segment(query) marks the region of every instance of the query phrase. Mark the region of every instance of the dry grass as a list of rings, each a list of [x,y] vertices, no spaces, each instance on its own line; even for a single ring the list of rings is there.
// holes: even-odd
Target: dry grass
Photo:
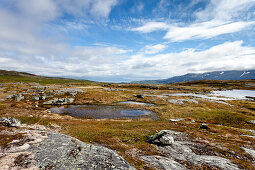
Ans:
[[[108,104],[113,105],[121,101],[131,100],[157,104],[154,106],[144,106],[128,105],[128,107],[138,108],[150,110],[156,112],[159,118],[159,121],[145,120],[81,120],[70,117],[47,113],[43,107],[36,108],[32,105],[36,103],[32,101],[25,101],[17,102],[10,100],[0,103],[0,116],[12,116],[20,119],[23,123],[32,124],[38,123],[47,126],[54,124],[60,125],[63,129],[62,132],[70,135],[88,143],[104,145],[117,151],[127,160],[138,168],[148,168],[145,163],[138,159],[138,155],[161,155],[152,145],[145,142],[147,137],[155,133],[160,130],[166,129],[184,132],[188,134],[195,140],[206,143],[221,155],[232,160],[240,165],[240,167],[248,169],[252,167],[251,158],[240,148],[243,146],[252,146],[255,141],[251,138],[240,135],[252,135],[248,132],[232,128],[237,127],[245,129],[255,129],[254,125],[245,124],[247,120],[255,119],[254,114],[255,103],[248,101],[227,101],[234,106],[230,106],[223,104],[200,100],[198,104],[192,103],[186,103],[182,105],[171,104],[166,101],[171,98],[177,99],[182,97],[157,98],[159,97],[145,97],[142,99],[136,98],[132,95],[142,93],[151,86],[129,85],[109,85],[119,90],[113,91],[108,91],[96,86],[86,88],[87,86],[77,85],[81,88],[84,87],[84,93],[78,94],[75,98],[75,104]],[[220,88],[230,88],[238,86],[243,89],[246,82],[228,82],[224,86],[221,82],[214,84],[211,82],[204,82],[195,84],[185,83],[178,85],[170,85],[181,90],[167,90],[169,85],[154,86],[159,89],[149,89],[152,94],[170,93],[179,92],[208,91],[215,87]],[[0,136],[0,142],[1,145],[5,145],[12,140],[20,136]],[[186,120],[196,120],[195,124],[188,121],[173,123],[167,121],[171,118],[186,118]],[[30,86],[26,85],[9,85],[5,90],[13,90],[22,91],[21,88]],[[199,128],[202,122],[209,123],[210,130],[203,130]],[[122,88],[135,91],[127,91]],[[60,97],[71,97],[64,95]],[[5,138],[9,140],[1,140]]]

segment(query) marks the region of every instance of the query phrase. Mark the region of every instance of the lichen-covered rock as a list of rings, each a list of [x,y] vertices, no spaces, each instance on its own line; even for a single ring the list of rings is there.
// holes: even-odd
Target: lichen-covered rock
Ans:
[[[10,117],[4,117],[0,118],[0,124],[1,124],[8,127],[20,127],[21,125],[21,124],[20,120]]]
[[[152,155],[154,156],[141,156],[140,158],[151,166],[152,166],[158,169],[171,170],[184,170],[186,169],[185,166],[184,166],[170,158],[160,156],[156,156]]]
[[[174,138],[175,142],[170,145],[156,145],[156,147],[159,151],[159,152],[164,154],[166,158],[172,159],[169,161],[161,161],[161,163],[165,163],[162,165],[168,166],[169,163],[172,163],[173,167],[176,163],[171,161],[171,160],[178,162],[186,162],[190,164],[191,165],[197,166],[201,166],[206,165],[212,168],[217,168],[225,170],[239,170],[238,166],[234,164],[229,160],[228,159],[217,156],[216,156],[210,152],[207,151],[207,146],[200,143],[196,143],[191,141],[191,140],[186,134],[179,132],[170,131],[166,131],[168,135],[170,135]],[[200,152],[198,155],[195,151],[196,150],[203,151],[203,153]],[[154,160],[157,163],[160,160]],[[155,163],[155,162],[151,162],[150,164]]]
[[[255,120],[251,120],[246,123],[250,124],[255,124]]]
[[[91,170],[104,169],[131,170],[136,169],[133,167],[114,151],[109,149],[102,146],[96,146],[84,143],[69,136],[63,135],[64,134],[49,132],[51,133],[47,133],[47,138],[40,143],[40,145],[31,145],[28,151],[31,151],[35,153],[34,158],[36,162],[37,167],[44,169],[48,167],[52,167],[52,169],[93,169]]]
[[[10,95],[5,98],[8,99],[13,99],[17,101],[20,101],[26,98],[21,94],[12,94],[14,95]]]
[[[178,104],[182,105],[183,104],[186,102],[198,104],[198,101],[194,99],[169,99],[168,102],[174,104]]]
[[[170,145],[174,143],[174,138],[172,136],[168,135],[166,135],[162,136],[159,140],[163,145]]]
[[[179,118],[175,119],[169,119],[170,122],[174,122],[185,121],[185,118]]]
[[[69,104],[73,103],[75,99],[73,98],[54,98],[54,99],[47,101],[42,104],[47,105],[60,105]]]
[[[101,170],[105,169],[128,170],[132,170],[136,169],[132,166],[117,153],[113,150],[106,148],[102,146],[97,146],[89,144],[86,144],[78,140],[66,135],[40,128],[33,127],[32,125],[27,125],[28,129],[16,129],[15,131],[23,134],[26,138],[17,140],[11,142],[7,148],[0,148],[0,169],[4,167],[4,169],[49,169],[58,169],[62,170],[77,169]]]
[[[161,130],[161,131],[153,135],[148,137],[147,142],[152,143],[157,143],[161,145],[172,145],[170,144],[174,143],[174,138],[170,135],[168,134],[168,130]]]

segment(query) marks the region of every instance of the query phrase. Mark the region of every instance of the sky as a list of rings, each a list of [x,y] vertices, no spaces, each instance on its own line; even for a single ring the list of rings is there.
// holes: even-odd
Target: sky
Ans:
[[[118,82],[125,82],[139,80],[163,79],[188,73],[199,73],[211,71],[240,70],[255,69],[255,0],[0,0],[0,69],[22,71],[47,76],[67,77],[99,81]]]

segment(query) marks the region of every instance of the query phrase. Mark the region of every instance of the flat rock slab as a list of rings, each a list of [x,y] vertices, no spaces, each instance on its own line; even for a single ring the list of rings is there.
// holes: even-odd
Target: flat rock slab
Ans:
[[[193,142],[192,142],[186,134],[179,132],[170,131],[164,130],[173,137],[175,142],[170,145],[162,146],[156,146],[158,150],[166,155],[167,155],[167,161],[163,159],[161,159],[161,164],[164,163],[167,167],[171,161],[169,160],[172,160],[174,166],[178,166],[175,162],[182,162],[182,161],[190,163],[192,165],[197,166],[208,165],[209,167],[213,167],[225,170],[239,170],[238,166],[234,164],[229,160],[228,159],[213,155],[209,149],[201,144]],[[155,161],[158,162],[160,161]],[[161,168],[164,169],[166,168]]]
[[[9,169],[13,168],[20,169],[55,169],[59,170],[76,169],[83,169],[96,170],[107,169],[128,170],[132,170],[136,169],[126,161],[116,152],[112,150],[102,146],[98,146],[84,143],[76,139],[71,137],[54,131],[44,130],[22,130],[17,133],[22,133],[26,136],[24,139],[18,140],[11,142],[7,148],[0,148],[0,167],[4,167],[4,169]]]
[[[42,141],[39,145],[35,144],[31,146],[28,150],[34,153],[34,158],[38,167],[42,169],[52,168],[61,170],[72,169],[126,169],[128,170],[135,169],[120,156],[114,151],[104,147],[100,146],[96,146],[84,143],[69,136],[64,135],[59,133],[48,132],[47,135],[49,137]]]

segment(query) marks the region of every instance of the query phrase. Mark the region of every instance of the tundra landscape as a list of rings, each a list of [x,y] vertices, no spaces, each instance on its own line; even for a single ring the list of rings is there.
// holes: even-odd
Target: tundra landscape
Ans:
[[[255,170],[255,0],[0,0],[0,170],[172,170]]]
[[[0,163],[2,168],[21,168],[62,169],[85,168],[92,169],[205,169],[253,169],[255,157],[255,125],[255,107],[254,96],[225,97],[218,94],[212,95],[213,90],[220,92],[238,90],[243,92],[255,90],[255,80],[226,81],[214,80],[203,80],[163,85],[113,84],[67,79],[48,78],[26,74],[13,74],[13,72],[5,72],[1,76],[0,103],[1,125],[0,139],[1,151]],[[98,147],[93,150],[91,147]]]

